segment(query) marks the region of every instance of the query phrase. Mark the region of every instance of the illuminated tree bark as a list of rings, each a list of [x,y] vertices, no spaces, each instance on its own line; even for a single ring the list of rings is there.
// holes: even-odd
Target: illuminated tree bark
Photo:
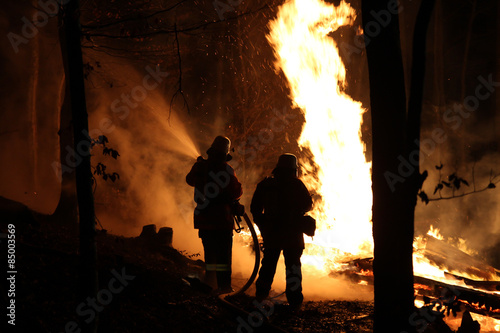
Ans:
[[[83,302],[87,297],[94,298],[97,292],[96,253],[95,234],[95,220],[94,203],[92,187],[92,174],[90,160],[90,146],[91,140],[88,134],[88,117],[86,103],[81,44],[81,34],[79,20],[79,4],[77,0],[73,0],[64,5],[62,13],[63,21],[64,37],[61,41],[61,47],[64,61],[67,63],[66,82],[69,86],[73,124],[74,149],[77,155],[75,172],[79,219],[79,230],[80,280],[80,296]],[[81,322],[81,328],[83,332],[97,332],[97,319],[95,318],[89,323]]]
[[[66,75],[62,81],[60,94],[64,96],[60,107],[59,124],[59,128],[60,166],[56,166],[56,171],[60,172],[61,192],[59,202],[52,216],[52,223],[57,223],[68,226],[76,226],[78,219],[78,211],[77,207],[75,183],[76,183],[74,170],[69,168],[67,165],[68,152],[66,148],[72,145],[73,141],[71,111],[70,89]],[[62,15],[59,15],[59,33],[60,41],[65,41],[65,30],[63,27]],[[68,73],[69,70],[67,57],[63,59],[64,72]],[[66,44],[61,45],[63,55],[66,51]]]
[[[363,23],[365,34],[369,39],[365,39],[369,73],[373,142],[372,146],[373,156],[372,165],[374,264],[374,296],[375,300],[374,333],[392,333],[415,332],[418,324],[413,302],[414,293],[413,286],[412,248],[414,233],[414,211],[418,192],[424,179],[419,170],[419,139],[425,63],[425,36],[434,0],[424,0],[417,18],[414,37],[410,95],[407,107],[403,64],[401,50],[397,1],[371,0],[362,2]],[[383,12],[386,16],[384,20],[380,19]]]

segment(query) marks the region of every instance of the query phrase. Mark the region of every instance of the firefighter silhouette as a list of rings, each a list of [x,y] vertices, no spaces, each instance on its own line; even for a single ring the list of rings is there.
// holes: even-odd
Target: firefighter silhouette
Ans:
[[[279,158],[271,177],[266,178],[258,184],[251,203],[251,212],[263,238],[264,244],[264,253],[256,285],[256,298],[260,301],[268,297],[274,277],[278,260],[281,253],[283,251],[286,269],[286,297],[292,309],[299,309],[303,301],[302,286],[301,257],[304,247],[302,216],[312,208],[312,199],[310,194],[302,181],[297,178],[297,158],[292,154],[283,154]]]
[[[231,292],[231,272],[233,225],[234,221],[231,209],[232,204],[242,196],[242,187],[235,174],[234,170],[227,162],[232,158],[230,154],[230,140],[222,136],[217,136],[207,151],[208,158],[199,157],[186,177],[186,181],[189,185],[194,187],[194,199],[196,203],[194,214],[194,228],[199,230],[198,234],[202,241],[206,268],[206,282],[213,287],[217,286],[220,292]]]

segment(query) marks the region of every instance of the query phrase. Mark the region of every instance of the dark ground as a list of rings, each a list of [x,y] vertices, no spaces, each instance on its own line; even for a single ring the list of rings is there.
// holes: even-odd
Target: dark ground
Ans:
[[[99,285],[105,305],[99,308],[99,332],[267,332],[277,328],[289,332],[370,332],[372,328],[372,318],[373,304],[369,302],[343,301],[305,302],[301,311],[292,314],[285,304],[276,303],[272,306],[271,325],[264,324],[259,311],[252,303],[254,299],[248,295],[232,296],[227,299],[237,306],[230,306],[213,293],[208,293],[185,279],[188,275],[200,273],[202,262],[190,259],[172,248],[155,246],[150,242],[144,242],[137,238],[125,238],[99,232],[97,236],[98,254]],[[79,299],[77,292],[78,247],[76,227],[72,228],[41,222],[40,226],[33,228],[16,228],[16,326],[17,332],[79,332],[77,327],[66,326],[68,322],[89,319],[92,311],[86,300]],[[124,274],[128,276],[127,284],[118,292],[110,292],[109,282],[114,279],[113,270],[120,275]],[[2,306],[7,304],[6,290],[2,290]],[[114,290],[119,289],[119,284],[115,278]]]

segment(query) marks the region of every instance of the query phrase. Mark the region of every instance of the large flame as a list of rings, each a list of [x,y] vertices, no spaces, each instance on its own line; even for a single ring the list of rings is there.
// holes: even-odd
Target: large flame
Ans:
[[[360,131],[364,109],[343,91],[346,85],[346,70],[339,53],[336,41],[327,34],[344,25],[352,25],[356,14],[352,7],[343,1],[337,7],[318,0],[296,0],[282,4],[276,18],[269,23],[270,32],[267,37],[275,52],[277,66],[283,71],[289,82],[291,100],[304,112],[305,122],[299,141],[300,148],[311,150],[314,159],[301,158],[301,163],[305,171],[303,179],[307,187],[321,199],[316,201],[312,215],[317,219],[318,227],[316,236],[307,242],[304,262],[327,274],[336,268],[340,256],[372,256],[371,212],[372,200],[370,166],[364,157],[365,146],[360,137]],[[421,253],[425,248],[425,240],[421,237],[415,240],[414,266],[415,274],[440,280],[444,274],[444,270],[430,263]],[[428,236],[443,240],[438,230],[431,226]],[[461,250],[467,250],[461,241]]]
[[[311,192],[318,194],[312,214],[317,219],[318,229],[315,237],[306,241],[306,251],[302,261],[305,265],[304,274],[327,274],[341,267],[341,259],[372,256],[373,246],[371,219],[372,198],[370,165],[365,158],[365,145],[361,139],[361,127],[364,110],[359,102],[355,101],[344,92],[346,85],[346,71],[335,40],[328,35],[343,25],[353,25],[356,11],[343,1],[337,7],[318,0],[294,0],[281,5],[276,19],[269,23],[270,32],[267,37],[275,52],[277,67],[282,70],[288,81],[293,104],[303,111],[305,122],[298,144],[301,148],[312,152],[312,158],[301,158],[301,164],[305,172],[302,179]],[[413,258],[415,274],[451,284],[466,286],[462,281],[449,281],[442,269],[433,264],[423,255],[427,239],[419,236],[414,243],[415,250]],[[444,240],[437,229],[431,228],[428,236]],[[497,331],[500,326],[497,322],[492,323]],[[462,272],[451,272],[465,276]]]
[[[314,240],[309,240],[304,258],[305,263],[313,264],[320,270],[330,271],[334,262],[327,262],[326,257],[334,258],[347,253],[362,255],[371,255],[372,248],[371,221],[372,194],[371,190],[370,165],[364,158],[365,146],[360,139],[360,127],[364,110],[359,102],[354,101],[342,91],[346,85],[346,71],[336,43],[328,34],[344,25],[352,25],[356,14],[349,5],[342,1],[338,7],[316,0],[297,0],[283,4],[279,11],[278,17],[269,23],[270,31],[268,39],[275,51],[277,63],[288,79],[292,101],[304,112],[305,122],[299,142],[301,148],[310,150],[314,157],[313,163],[307,159],[301,159],[301,164],[306,172],[302,179],[311,192],[319,194],[322,199],[316,202],[312,215],[316,218],[318,229]]]

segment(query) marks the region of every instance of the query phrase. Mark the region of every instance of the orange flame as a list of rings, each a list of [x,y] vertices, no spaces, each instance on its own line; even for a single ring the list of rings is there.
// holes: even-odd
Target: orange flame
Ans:
[[[274,49],[277,67],[282,70],[288,81],[292,102],[304,113],[305,123],[298,143],[301,149],[307,149],[313,154],[313,161],[304,158],[300,159],[304,175],[302,179],[311,192],[319,194],[321,199],[316,201],[311,215],[317,219],[316,237],[307,239],[305,252],[302,258],[305,274],[324,276],[342,267],[341,260],[356,257],[369,257],[373,255],[373,244],[371,220],[372,214],[371,165],[365,158],[365,146],[360,137],[364,110],[359,102],[355,101],[343,91],[346,86],[346,70],[339,53],[337,43],[328,34],[342,26],[353,24],[356,14],[353,8],[342,0],[337,7],[319,0],[293,0],[282,5],[276,18],[269,23],[268,41]],[[426,240],[421,237],[414,240],[414,274],[464,286],[463,281],[449,282],[442,269],[432,264],[423,256]],[[443,240],[438,229],[431,228],[428,235]]]
[[[440,240],[442,240],[445,238],[440,234],[440,230],[438,228],[434,228],[431,224],[429,231],[427,232],[427,236],[428,235]]]
[[[314,156],[314,167],[307,159],[300,159],[305,174],[303,180],[311,192],[319,194],[323,200],[316,202],[312,215],[316,218],[318,228],[315,238],[309,241],[303,261],[323,270],[335,264],[325,259],[341,256],[350,253],[360,255],[371,255],[372,247],[371,224],[371,211],[372,199],[370,170],[371,164],[364,159],[365,146],[360,139],[360,127],[364,110],[359,102],[354,101],[341,90],[346,86],[345,75],[345,68],[339,55],[337,44],[328,34],[344,25],[352,25],[356,14],[348,4],[342,1],[338,7],[317,0],[298,0],[283,4],[276,19],[270,22],[268,40],[274,48],[278,66],[282,69],[288,79],[292,101],[304,112],[305,123],[299,142],[301,148],[310,150]],[[313,166],[317,171],[312,174]]]

